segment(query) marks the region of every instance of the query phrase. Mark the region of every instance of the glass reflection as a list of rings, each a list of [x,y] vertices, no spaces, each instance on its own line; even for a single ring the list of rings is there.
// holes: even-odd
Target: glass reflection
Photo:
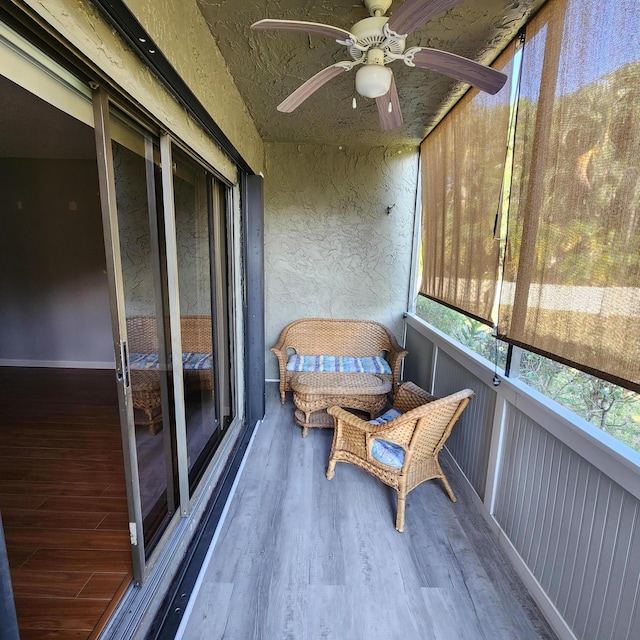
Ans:
[[[214,275],[212,264],[212,206],[211,177],[194,161],[178,149],[174,148],[173,155],[174,179],[174,202],[175,210],[182,355],[188,462],[190,485],[192,489],[213,452],[221,434],[215,391],[217,384],[215,372],[218,354],[214,348],[215,315],[213,303],[212,286]]]
[[[158,142],[119,113],[113,112],[111,116],[112,145],[127,331],[136,443],[145,547],[147,557],[176,508],[175,481],[174,431],[169,360],[169,322],[166,307],[166,269],[163,231]]]

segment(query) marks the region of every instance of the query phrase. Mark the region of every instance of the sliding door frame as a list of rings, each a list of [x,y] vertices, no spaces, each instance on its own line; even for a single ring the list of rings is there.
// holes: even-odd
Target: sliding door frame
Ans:
[[[178,254],[175,215],[173,176],[172,137],[163,132],[160,139],[160,147],[162,174],[162,184],[166,248],[168,297],[171,337],[171,357],[172,361],[175,409],[176,435],[180,513],[182,517],[187,517],[190,513],[188,470],[188,457],[186,433],[186,413],[184,395],[184,385],[182,373],[182,348],[180,324],[180,304],[178,276]]]
[[[100,195],[102,213],[114,348],[116,363],[116,374],[122,439],[129,521],[130,542],[132,554],[134,579],[139,585],[144,581],[146,564],[143,530],[143,521],[131,386],[129,370],[123,278],[121,263],[120,247],[110,125],[110,99],[104,90],[96,90],[93,99]]]
[[[215,428],[219,431],[216,450],[224,440],[226,433],[238,417],[237,361],[238,353],[234,350],[235,320],[237,309],[233,291],[228,289],[230,283],[236,283],[235,261],[227,262],[224,269],[220,263],[236,253],[233,238],[233,203],[231,183],[200,156],[179,140],[168,133],[163,133],[161,140],[162,166],[171,167],[171,174],[176,164],[173,151],[183,154],[206,174],[205,191],[209,237],[208,241],[211,293],[211,319],[212,323],[214,392],[216,417]],[[187,476],[185,494],[191,501],[198,483],[211,462],[212,454],[199,470],[191,469],[185,456]],[[163,171],[169,183],[166,189],[163,188],[165,208],[170,197],[172,232],[177,240],[177,233],[173,176]],[[180,321],[178,250],[176,245],[174,254],[176,261],[173,271],[169,273],[169,281],[175,282],[176,321]],[[187,453],[187,408],[183,395],[179,395],[176,387],[176,411],[180,410],[184,418],[185,448]],[[227,396],[231,404],[230,409],[232,417],[228,425],[223,423],[224,410],[223,403]],[[227,341],[227,350],[224,358],[216,347]],[[187,502],[187,508],[182,513],[183,517],[189,515],[193,503]],[[169,233],[168,214],[164,212],[168,237]],[[180,407],[177,401],[179,396],[183,400]],[[167,148],[163,152],[162,139]],[[227,326],[227,335],[224,329],[225,322]],[[172,326],[176,322],[172,316]],[[226,281],[222,276],[226,272]],[[227,307],[222,303],[226,299]]]

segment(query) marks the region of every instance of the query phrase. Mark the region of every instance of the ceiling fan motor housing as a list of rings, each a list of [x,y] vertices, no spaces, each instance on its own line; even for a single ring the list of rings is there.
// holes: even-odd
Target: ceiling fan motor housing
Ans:
[[[405,39],[389,38],[383,33],[383,27],[388,22],[388,17],[370,17],[357,22],[350,30],[357,38],[357,46],[350,47],[349,52],[352,58],[356,60],[360,59],[362,56],[363,47],[367,49],[376,48],[381,48],[385,53],[402,54],[405,48]],[[391,58],[384,61],[387,62],[391,61]]]

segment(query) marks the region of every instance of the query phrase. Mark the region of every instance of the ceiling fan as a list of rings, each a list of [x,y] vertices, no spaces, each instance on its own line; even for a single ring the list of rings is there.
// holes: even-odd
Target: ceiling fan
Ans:
[[[376,99],[381,127],[386,131],[402,126],[403,122],[396,86],[392,71],[385,65],[401,59],[407,66],[431,69],[472,85],[491,94],[497,93],[505,83],[508,76],[498,71],[463,57],[440,50],[424,47],[405,48],[405,41],[408,35],[421,25],[436,15],[459,3],[463,0],[408,0],[389,17],[383,16],[392,4],[392,0],[362,0],[371,15],[353,25],[350,31],[325,24],[293,20],[264,19],[252,24],[251,28],[257,30],[270,30],[299,31],[334,38],[338,43],[347,47],[352,60],[342,61],[325,68],[305,82],[277,107],[279,111],[287,113],[294,111],[297,107],[331,79],[360,65],[355,78],[356,91],[363,96]]]

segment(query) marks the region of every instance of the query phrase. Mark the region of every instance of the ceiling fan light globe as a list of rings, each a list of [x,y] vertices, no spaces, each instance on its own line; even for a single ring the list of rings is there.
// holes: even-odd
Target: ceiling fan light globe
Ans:
[[[391,85],[392,77],[392,72],[390,68],[375,64],[369,64],[359,68],[355,77],[356,91],[361,95],[368,98],[375,98],[380,97],[388,93]]]

